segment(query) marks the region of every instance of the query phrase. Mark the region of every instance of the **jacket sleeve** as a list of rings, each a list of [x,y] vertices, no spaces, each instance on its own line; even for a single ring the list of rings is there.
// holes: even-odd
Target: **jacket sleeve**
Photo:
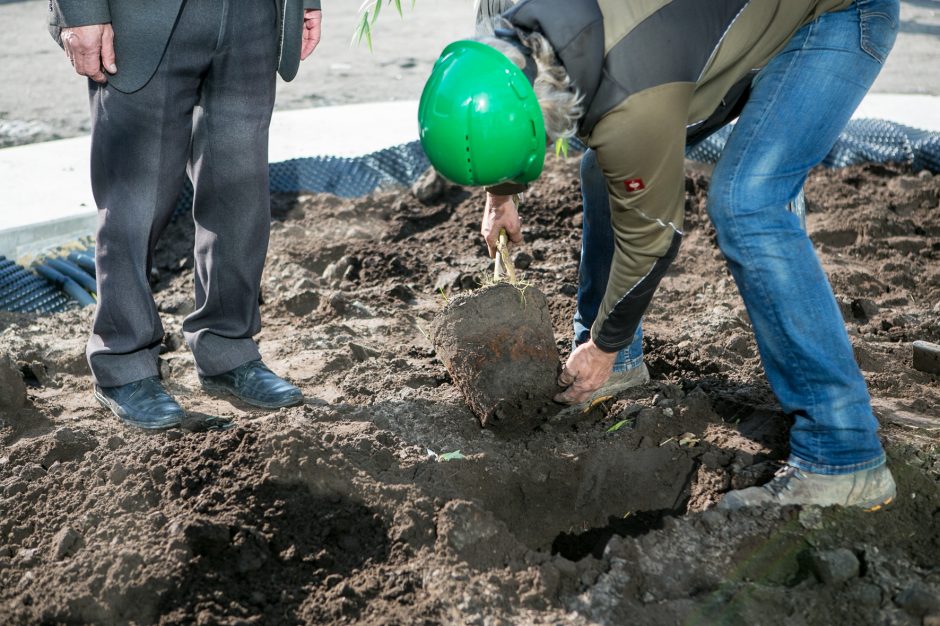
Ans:
[[[321,0],[305,0],[303,5],[304,9],[310,9],[321,10]]]
[[[511,195],[523,193],[528,190],[528,185],[517,183],[507,182],[485,187],[485,191],[494,195]]]
[[[693,87],[690,83],[671,83],[648,89],[633,95],[603,118],[591,134],[589,144],[596,150],[598,161],[607,180],[614,237],[614,252],[606,291],[590,335],[597,346],[607,352],[615,352],[628,345],[660,282],[677,253],[681,242],[684,211],[684,149],[688,109]]]
[[[60,28],[110,23],[111,19],[109,7],[109,0],[49,0],[49,24]]]

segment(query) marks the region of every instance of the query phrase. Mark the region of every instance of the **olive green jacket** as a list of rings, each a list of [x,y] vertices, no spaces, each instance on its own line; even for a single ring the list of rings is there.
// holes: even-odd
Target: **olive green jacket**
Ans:
[[[54,39],[61,45],[60,33],[62,28],[107,23],[113,24],[115,51],[122,71],[109,78],[109,83],[118,90],[129,93],[141,89],[152,77],[162,57],[182,4],[183,0],[49,0],[49,27]],[[284,80],[291,80],[296,75],[300,61],[304,9],[320,9],[320,0],[277,0],[279,16],[279,58],[277,70]]]
[[[598,162],[608,182],[615,251],[607,290],[591,334],[596,344],[608,352],[628,346],[640,318],[681,242],[684,205],[684,146],[703,138],[738,115],[745,104],[752,77],[780,51],[800,27],[824,13],[849,8],[850,0],[523,0],[504,15],[518,30],[542,33],[550,42],[582,97],[585,113],[578,126],[582,139],[597,152]]]

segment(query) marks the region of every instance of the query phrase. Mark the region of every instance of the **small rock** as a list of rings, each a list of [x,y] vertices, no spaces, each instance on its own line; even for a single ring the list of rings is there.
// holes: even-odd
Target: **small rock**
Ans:
[[[353,360],[359,362],[363,362],[371,358],[379,356],[380,352],[372,348],[353,342],[348,343],[352,356]]]
[[[700,518],[703,526],[710,532],[717,532],[727,524],[727,519],[722,511],[712,508],[701,513]]]
[[[533,257],[529,254],[525,252],[520,251],[515,254],[512,259],[513,264],[515,268],[522,270],[528,269],[533,261]]]
[[[125,480],[129,473],[126,467],[120,462],[116,462],[112,467],[108,475],[109,480],[112,484],[119,485]]]
[[[448,292],[452,289],[460,285],[460,272],[453,270],[441,272],[437,277],[434,284],[434,292]]]
[[[329,306],[334,312],[340,315],[346,314],[350,308],[350,303],[346,295],[341,292],[335,292],[329,299]]]
[[[413,302],[415,299],[414,291],[405,285],[398,284],[391,287],[387,292],[388,295],[396,298],[404,302]]]
[[[437,516],[437,540],[439,549],[445,548],[451,551],[474,568],[485,569],[504,566],[523,556],[525,551],[502,521],[496,519],[490,511],[484,509],[473,502],[456,500],[452,500],[445,505]]]
[[[940,626],[940,612],[935,614],[929,615],[924,616],[922,622],[922,626]]]
[[[561,575],[568,578],[577,578],[578,572],[576,564],[570,560],[560,555],[556,555],[552,562]]]
[[[30,549],[22,549],[17,552],[17,559],[20,566],[27,567],[34,566],[38,561],[39,548],[32,548]]]
[[[841,548],[833,550],[816,552],[810,556],[816,574],[820,581],[828,585],[839,584],[858,576],[860,571],[860,564],[855,554],[846,548]]]
[[[447,180],[432,167],[423,173],[411,187],[411,194],[422,203],[428,204],[441,197],[446,190],[448,185]]]
[[[846,592],[846,598],[851,602],[863,606],[875,608],[880,607],[882,602],[882,592],[881,588],[874,584],[866,582],[862,579],[853,585],[851,589]]]
[[[318,308],[321,300],[319,294],[313,290],[304,290],[296,292],[284,299],[284,308],[291,314],[295,316],[302,317],[310,314]]]
[[[800,511],[798,519],[800,524],[806,529],[815,530],[821,529],[823,526],[823,519],[822,510],[816,506],[811,506],[805,508]]]
[[[478,288],[481,284],[479,275],[475,274],[466,273],[461,275],[459,281],[461,289],[467,291]]]
[[[872,318],[878,313],[879,309],[878,305],[871,300],[867,299],[854,299],[851,303],[851,310],[854,317],[859,320],[866,320]]]
[[[13,409],[13,410],[21,408],[25,405],[27,398],[27,393],[26,386],[21,373],[14,363],[8,355],[3,355],[0,359],[0,408]]]
[[[662,410],[651,408],[644,408],[636,415],[635,422],[635,430],[641,433],[647,433],[654,430],[662,416]]]
[[[125,445],[125,440],[119,436],[113,435],[108,438],[107,445],[108,449],[112,451],[117,450]]]
[[[920,582],[916,582],[895,596],[894,601],[897,605],[913,616],[920,617],[930,614],[940,613],[940,594],[925,584]]]
[[[53,551],[52,555],[54,560],[58,561],[74,554],[80,546],[82,535],[72,527],[66,526],[59,531],[53,538]]]
[[[940,374],[940,345],[925,341],[913,341],[913,367],[917,370],[929,373]]]
[[[575,296],[578,290],[576,286],[572,284],[566,283],[559,286],[559,291],[562,295],[571,296]]]

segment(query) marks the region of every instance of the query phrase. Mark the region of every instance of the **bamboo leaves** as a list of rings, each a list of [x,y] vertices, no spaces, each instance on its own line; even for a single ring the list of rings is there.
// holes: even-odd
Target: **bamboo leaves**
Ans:
[[[360,7],[357,25],[354,31],[351,43],[359,46],[364,38],[371,53],[373,51],[372,34],[376,22],[383,6],[383,0],[365,0]],[[394,5],[399,17],[403,17],[402,0],[384,0],[386,5]],[[411,7],[414,8],[415,0],[411,0]]]

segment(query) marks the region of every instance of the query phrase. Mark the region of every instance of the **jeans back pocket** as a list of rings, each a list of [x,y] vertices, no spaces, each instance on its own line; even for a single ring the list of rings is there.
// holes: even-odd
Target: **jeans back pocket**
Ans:
[[[899,0],[856,0],[855,4],[858,10],[860,25],[860,47],[877,61],[883,64],[894,44],[899,26]]]

